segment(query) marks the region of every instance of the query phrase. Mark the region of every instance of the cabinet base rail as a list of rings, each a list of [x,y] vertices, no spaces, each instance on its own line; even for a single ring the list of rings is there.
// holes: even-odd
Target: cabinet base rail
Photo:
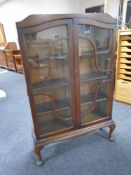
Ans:
[[[75,130],[65,133],[60,134],[56,136],[50,136],[50,137],[38,140],[37,141],[35,137],[34,140],[34,151],[37,158],[37,160],[36,165],[38,166],[42,166],[44,163],[44,159],[42,157],[41,151],[45,146],[45,145],[56,142],[60,142],[64,140],[67,140],[80,136],[96,131],[101,130],[103,128],[108,127],[109,129],[108,137],[110,141],[114,141],[114,140],[112,136],[114,130],[116,126],[114,122],[115,121],[109,121],[99,124],[94,125],[87,128],[82,128]]]

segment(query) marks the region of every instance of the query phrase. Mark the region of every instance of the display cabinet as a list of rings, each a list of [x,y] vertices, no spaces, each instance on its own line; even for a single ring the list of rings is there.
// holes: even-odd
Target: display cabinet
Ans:
[[[1,43],[0,46],[0,67],[9,69],[14,70],[15,70],[15,64],[13,58],[12,52],[15,48],[16,50],[16,43],[14,42],[9,42],[5,43]]]
[[[104,127],[109,127],[109,138],[112,139],[112,133],[115,127],[115,123],[112,119],[112,105],[114,85],[115,37],[115,20],[107,14],[85,14],[81,15],[77,14],[66,14],[64,15],[33,15],[28,17],[22,21],[17,23],[17,27],[19,40],[24,67],[28,93],[34,126],[34,133],[35,152],[38,158],[37,164],[42,165],[43,161],[41,153],[41,149],[47,144],[60,141],[82,135],[92,131],[98,130]]]

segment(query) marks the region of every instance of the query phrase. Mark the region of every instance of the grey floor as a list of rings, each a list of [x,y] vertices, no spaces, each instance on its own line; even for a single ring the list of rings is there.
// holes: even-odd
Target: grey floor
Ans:
[[[25,81],[23,75],[18,74],[11,72],[0,72],[0,89],[4,90],[7,94],[7,98],[1,98],[0,101],[0,175],[66,175],[123,175],[131,175],[131,107],[122,103],[114,102],[113,109],[113,117],[116,123],[117,127],[114,133],[115,142],[111,142],[106,139],[106,132],[96,133],[84,136],[70,141],[66,141],[61,143],[48,145],[42,152],[46,162],[43,167],[36,167],[35,162],[36,160],[33,153],[33,144],[31,134],[32,124],[30,110],[26,92]]]

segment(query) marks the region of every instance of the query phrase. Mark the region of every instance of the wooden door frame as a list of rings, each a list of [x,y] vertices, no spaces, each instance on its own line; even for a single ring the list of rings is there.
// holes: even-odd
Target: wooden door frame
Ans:
[[[80,128],[81,126],[81,120],[80,113],[81,109],[80,98],[80,68],[79,47],[79,41],[78,26],[81,25],[90,25],[94,27],[97,27],[103,29],[111,30],[112,32],[112,34],[111,45],[109,49],[111,49],[110,60],[110,65],[111,73],[110,77],[112,81],[110,85],[109,91],[109,95],[108,99],[109,109],[107,112],[107,113],[110,117],[112,120],[112,111],[113,95],[114,85],[115,87],[114,80],[114,76],[115,72],[114,68],[115,60],[115,38],[114,25],[100,22],[99,21],[95,21],[91,19],[77,18],[73,18],[73,28],[74,26],[73,34],[73,40],[74,50],[75,74],[75,93],[76,114],[77,128]],[[100,123],[101,122],[104,122],[105,120],[109,120],[109,117],[105,117],[104,119],[100,119]],[[89,125],[92,123],[99,122],[99,121],[93,121],[88,124],[85,124],[85,126]],[[83,125],[84,127],[84,124]]]
[[[34,126],[34,128],[37,140],[38,140],[46,136],[49,136],[54,135],[54,132],[42,134],[41,136],[40,131],[40,129],[38,121],[36,115],[36,111],[35,102],[33,98],[32,86],[31,86],[32,84],[29,73],[26,58],[27,57],[26,53],[26,44],[24,36],[25,34],[37,32],[47,30],[54,27],[65,26],[67,26],[67,42],[68,46],[69,62],[69,69],[71,77],[70,75],[69,79],[70,83],[69,87],[71,102],[72,119],[73,123],[72,128],[62,129],[55,132],[55,134],[57,134],[65,132],[72,129],[73,130],[76,126],[76,107],[74,102],[75,100],[75,96],[74,75],[73,70],[75,69],[74,66],[73,51],[73,47],[72,43],[73,43],[72,35],[73,27],[72,20],[70,17],[69,19],[65,19],[53,21],[47,21],[44,25],[42,24],[35,26],[25,28],[27,27],[25,27],[21,29],[18,29],[18,37],[20,45],[23,61],[24,69],[26,73],[25,74],[27,86],[27,90],[29,97],[30,104],[32,115]]]

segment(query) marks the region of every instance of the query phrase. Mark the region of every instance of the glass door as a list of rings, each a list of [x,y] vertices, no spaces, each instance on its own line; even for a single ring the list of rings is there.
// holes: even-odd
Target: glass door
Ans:
[[[39,124],[40,135],[49,134],[53,132],[57,132],[73,127],[72,118],[73,114],[72,113],[72,108],[71,85],[71,80],[70,65],[72,65],[72,61],[71,57],[69,53],[69,38],[68,25],[65,25],[66,21],[63,25],[45,29],[41,31],[29,34],[25,34],[26,50],[27,55],[26,62],[30,81],[33,95],[33,99],[38,122]]]
[[[79,66],[80,82],[80,108],[81,124],[85,124],[99,120],[104,119],[102,118],[108,117],[109,105],[108,106],[109,100],[109,96],[111,85],[110,75],[111,71],[111,52],[110,50],[112,34],[110,30],[99,28],[89,25],[79,25],[77,29],[78,38],[79,56],[79,62],[80,68]]]

